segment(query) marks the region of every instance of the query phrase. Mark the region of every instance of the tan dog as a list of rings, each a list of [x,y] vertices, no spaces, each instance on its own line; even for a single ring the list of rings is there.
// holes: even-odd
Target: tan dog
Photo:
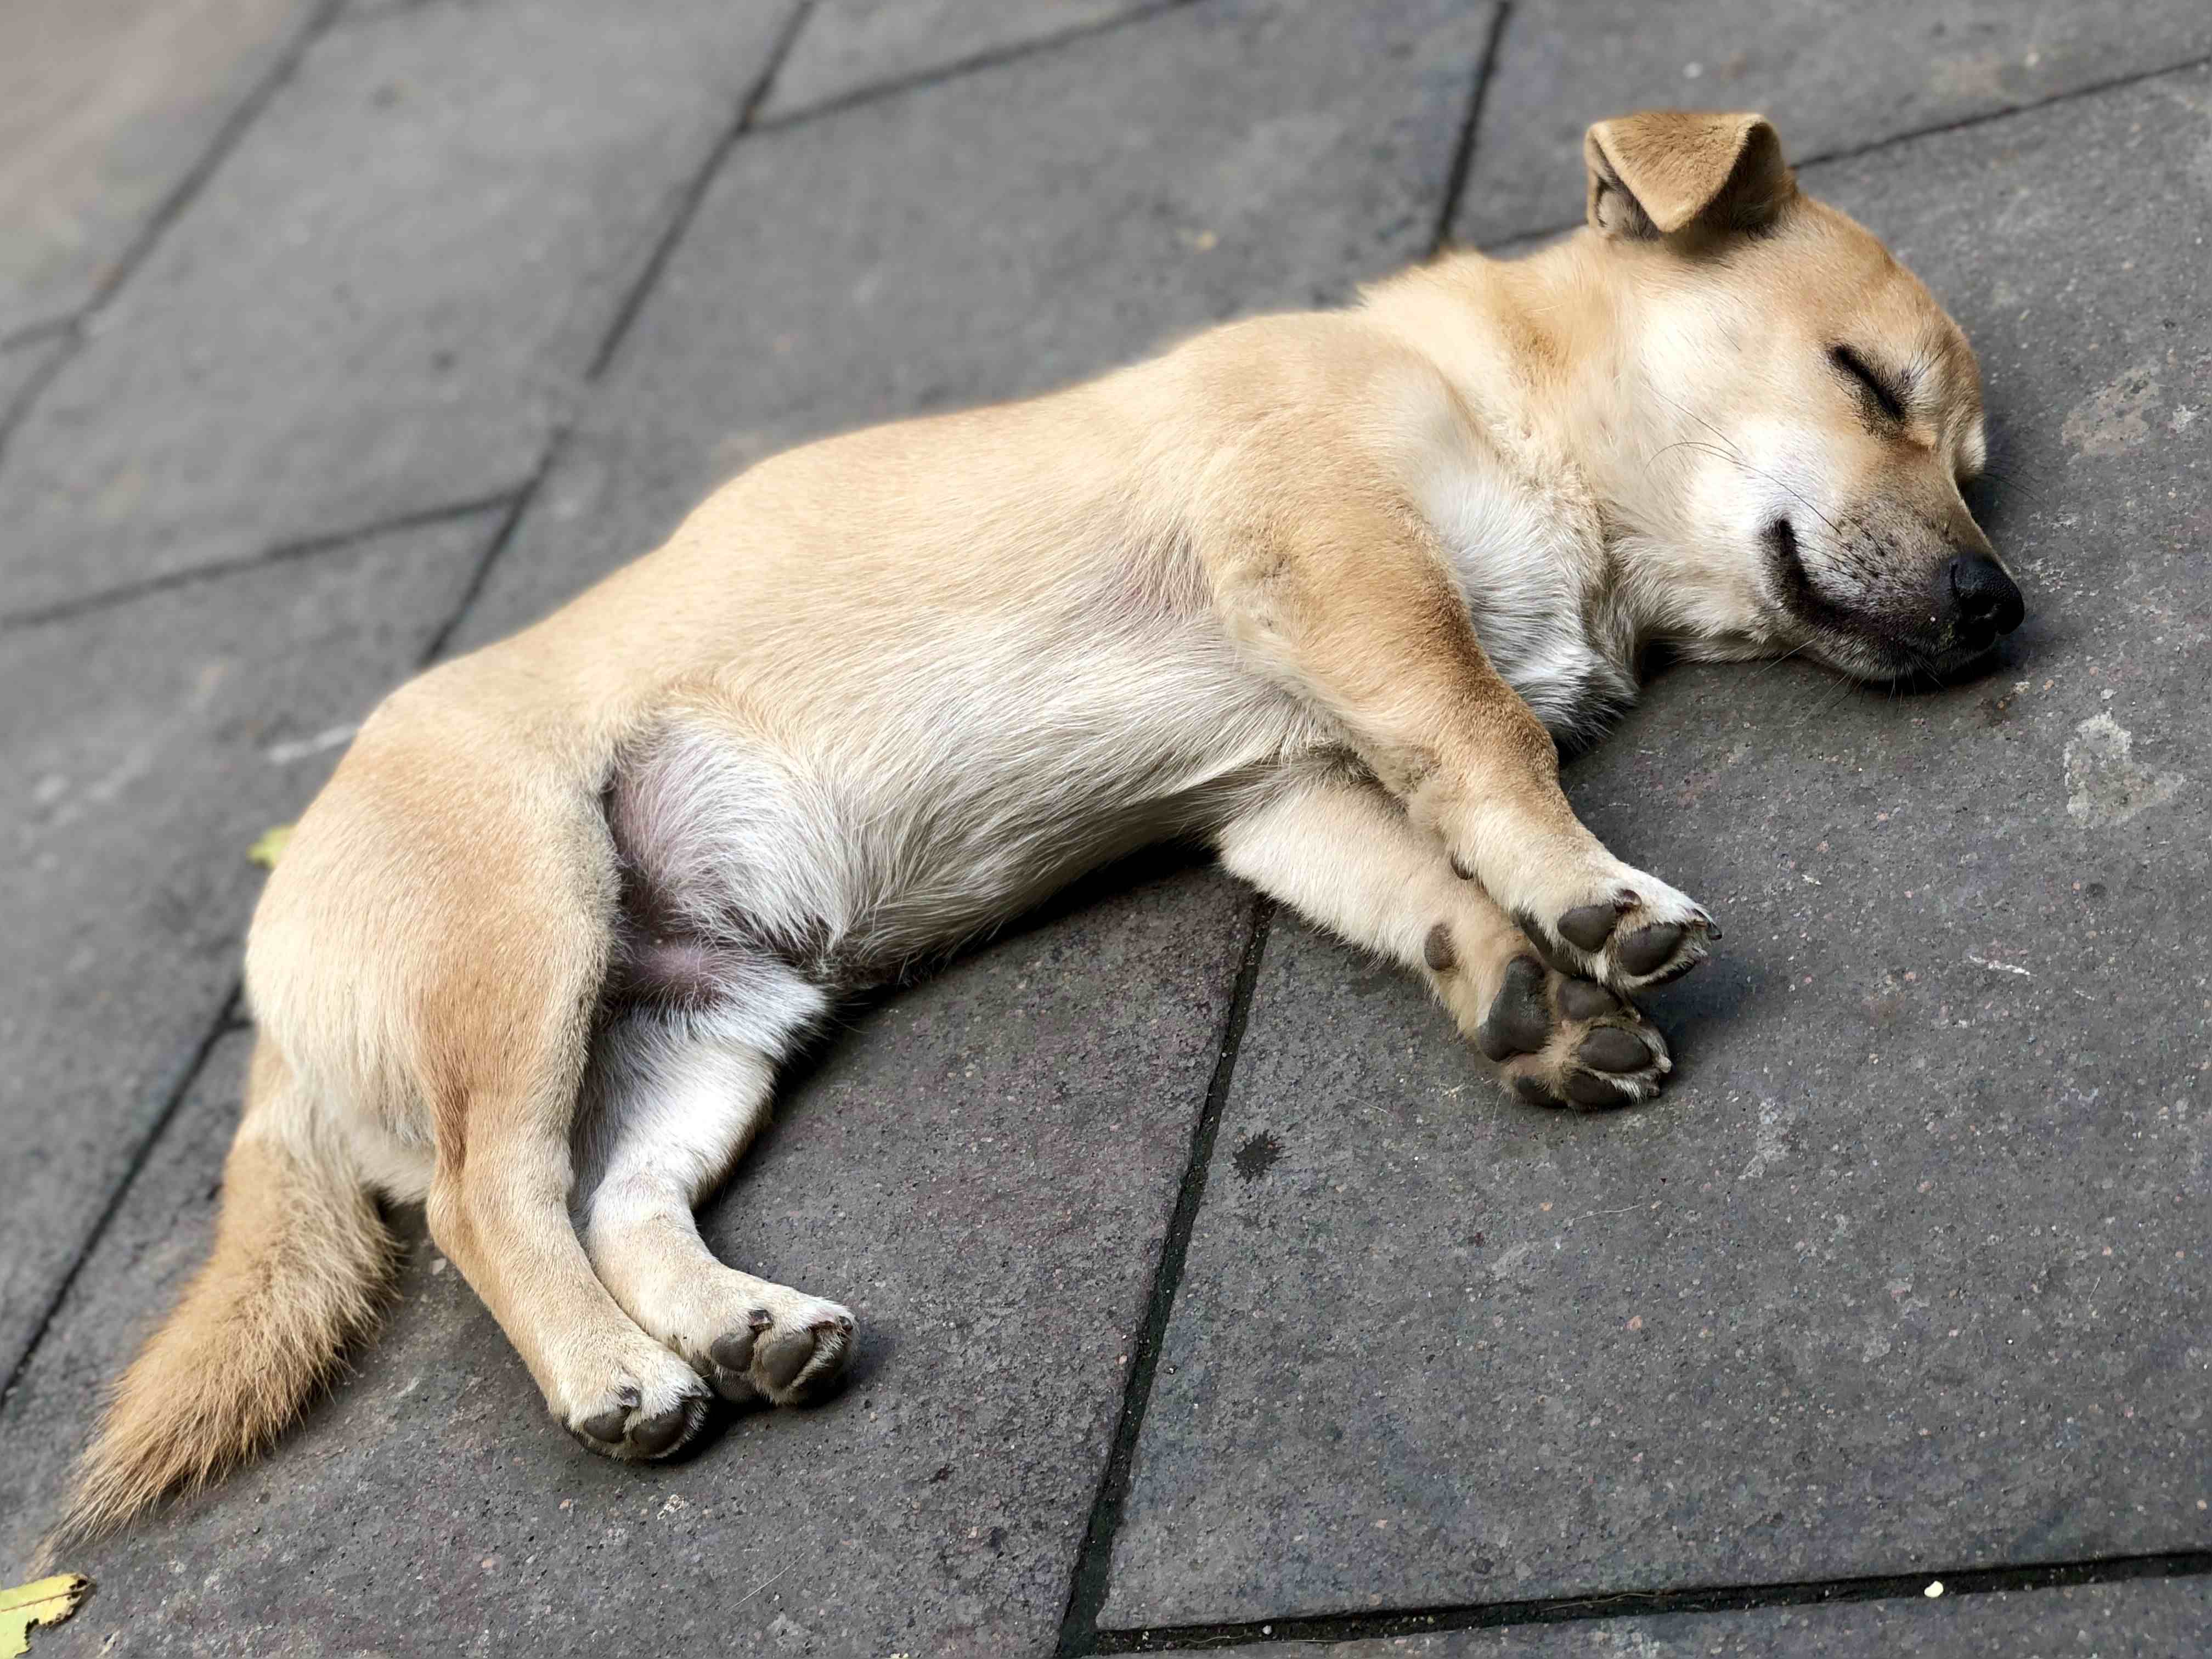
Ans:
[[[1643,113],[1590,129],[1588,229],[1519,262],[1457,253],[1376,286],[1354,309],[1224,325],[1151,362],[1051,397],[823,441],[763,464],[713,495],[665,545],[522,635],[422,675],[382,705],[300,825],[254,920],[246,968],[260,1035],[212,1259],[121,1383],[69,1522],[96,1530],[263,1446],[372,1322],[392,1266],[375,1198],[428,1201],[431,1234],[493,1310],[565,1427],[617,1457],[666,1456],[692,1437],[715,1398],[795,1402],[836,1376],[854,1326],[843,1307],[726,1267],[702,1244],[691,1215],[768,1114],[777,1066],[845,995],[974,939],[1098,863],[1163,836],[1207,837],[1230,869],[1343,936],[1416,971],[1523,1099],[1598,1108],[1650,1097],[1670,1066],[1662,1040],[1623,994],[1688,971],[1718,932],[1692,899],[1609,854],[1577,820],[1558,786],[1553,734],[1587,734],[1631,698],[1645,645],[1732,659],[1805,649],[1862,678],[1957,668],[2019,622],[2022,605],[1958,492],[1984,457],[1978,368],[1959,328],[1871,234],[1798,192],[1771,128],[1757,116]]]

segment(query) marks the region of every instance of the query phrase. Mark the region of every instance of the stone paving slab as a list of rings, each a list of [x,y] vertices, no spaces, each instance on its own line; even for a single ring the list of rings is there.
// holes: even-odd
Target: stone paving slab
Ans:
[[[1583,131],[1592,120],[1648,106],[1765,110],[1775,118],[1793,155],[1812,156],[2019,106],[2053,95],[2212,55],[2212,9],[2197,0],[2077,0],[2057,5],[2024,5],[2014,0],[1875,0],[1841,6],[1813,0],[1522,0],[1510,19],[1480,119],[1474,161],[1454,231],[1460,240],[1485,244],[1581,221]]]
[[[459,603],[495,522],[482,514],[446,526],[375,538],[353,549],[175,588],[118,606],[0,635],[0,915],[7,916],[9,948],[0,967],[0,1142],[8,1146],[8,1198],[0,1206],[0,1378],[12,1373],[69,1267],[235,983],[240,937],[261,877],[245,853],[259,834],[304,806],[337,757],[319,735],[358,720],[417,659]]]
[[[315,0],[15,0],[4,24],[9,50],[0,57],[0,339],[80,312],[113,274],[162,204],[182,185],[235,115],[321,9]]]
[[[0,481],[0,515],[10,526],[0,610],[18,613],[145,577],[255,555],[274,545],[511,489],[529,477],[683,191],[738,114],[788,13],[786,5],[671,0],[649,7],[611,7],[592,0],[507,0],[489,5],[434,3],[343,24],[325,34],[15,433]]]
[[[1617,848],[1713,903],[1729,927],[1723,952],[1656,1005],[1684,1063],[1656,1108],[1583,1120],[1509,1104],[1412,986],[1285,921],[1269,945],[1145,1431],[1103,1622],[1109,1627],[1955,1567],[2212,1547],[2212,1455],[2205,1436],[2212,1006],[2200,943],[2212,927],[2208,587],[2212,468],[2188,434],[2212,404],[2212,295],[2202,281],[2212,206],[2212,77],[2193,71],[1812,171],[1807,182],[1891,236],[1982,344],[2002,473],[1991,523],[2022,570],[2032,619],[1990,678],[1932,696],[1856,693],[1810,666],[1675,672],[1571,780],[1583,817]]]
[[[1357,283],[1420,257],[1432,237],[1487,25],[1487,10],[1441,0],[1371,8],[1241,0],[1200,6],[743,141],[733,150],[581,425],[470,618],[465,636],[481,642],[534,619],[603,573],[653,548],[714,484],[763,456],[827,431],[1046,390],[1133,359],[1167,338],[1237,313],[1343,300]]]
[[[1735,1613],[1673,1614],[1328,1644],[1273,1641],[1214,1650],[1253,1659],[2167,1659],[2212,1650],[2212,1580],[2195,1577],[2075,1587]]]
[[[817,1409],[752,1415],[684,1465],[634,1469],[598,1459],[559,1432],[488,1314],[408,1222],[415,1243],[397,1316],[354,1378],[265,1462],[111,1545],[70,1557],[100,1588],[71,1626],[40,1637],[39,1656],[502,1652],[611,1656],[681,1651],[1000,1656],[1050,1651],[1121,1395],[1130,1348],[1219,1042],[1249,902],[1217,872],[1167,867],[1109,883],[1110,896],[1047,918],[862,1016],[783,1103],[777,1125],[706,1219],[708,1237],[730,1260],[849,1302],[861,1322],[850,1386]],[[204,1248],[244,1056],[229,1044],[148,1166],[1,1419],[15,1500],[0,1496],[0,1559],[13,1559],[52,1506],[95,1395]]]
[[[1029,0],[1012,7],[999,0],[817,0],[763,105],[762,119],[774,122],[884,83],[905,81],[991,54],[1004,52],[1158,9],[1161,0]]]

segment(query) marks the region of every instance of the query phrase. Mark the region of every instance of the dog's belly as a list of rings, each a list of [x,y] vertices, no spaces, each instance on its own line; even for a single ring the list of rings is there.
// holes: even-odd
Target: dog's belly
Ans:
[[[1283,763],[1321,742],[1320,726],[1289,697],[1251,676],[1222,645],[1111,637],[1013,659],[960,653],[923,674],[893,672],[822,716],[817,698],[803,718],[740,702],[696,703],[669,714],[622,758],[606,795],[607,817],[624,872],[617,981],[647,998],[711,1000],[764,956],[798,967],[816,982],[846,989],[887,979],[1021,913],[1082,873],[1143,845],[1217,825]]]

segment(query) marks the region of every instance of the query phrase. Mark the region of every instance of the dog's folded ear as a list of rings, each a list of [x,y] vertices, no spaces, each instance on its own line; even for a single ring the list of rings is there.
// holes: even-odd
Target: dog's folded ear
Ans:
[[[1588,129],[1583,144],[1588,175],[1587,215],[1589,224],[1605,235],[1643,240],[1673,234],[1694,224],[1717,230],[1754,230],[1770,222],[1796,192],[1795,175],[1784,160],[1778,133],[1760,114],[1650,111],[1598,122]]]

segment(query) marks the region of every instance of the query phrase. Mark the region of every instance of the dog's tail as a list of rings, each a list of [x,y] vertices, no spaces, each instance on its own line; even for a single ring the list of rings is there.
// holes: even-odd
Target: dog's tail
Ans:
[[[345,1350],[375,1325],[392,1281],[397,1251],[374,1199],[342,1151],[320,1146],[288,1063],[265,1036],[257,1042],[241,1127],[228,1158],[214,1249],[171,1314],[112,1390],[101,1429],[80,1463],[71,1498],[47,1548],[106,1534],[172,1492],[195,1491],[266,1447],[340,1367]]]

